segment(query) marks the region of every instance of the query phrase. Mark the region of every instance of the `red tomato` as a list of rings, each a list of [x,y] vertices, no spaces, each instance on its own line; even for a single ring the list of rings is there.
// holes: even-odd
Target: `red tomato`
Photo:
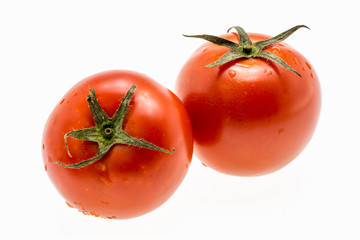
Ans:
[[[317,123],[321,103],[320,88],[318,78],[313,67],[305,57],[285,43],[274,43],[263,49],[279,57],[295,70],[297,74],[275,63],[261,57],[249,58],[238,58],[218,66],[207,68],[205,66],[214,62],[229,52],[230,48],[207,42],[194,52],[191,57],[185,64],[178,76],[176,87],[176,93],[184,103],[191,118],[194,134],[196,156],[206,165],[220,172],[232,175],[243,176],[253,176],[271,173],[283,167],[293,160],[303,149],[312,136]],[[254,43],[269,39],[265,34],[249,34],[250,40]],[[239,42],[238,33],[228,33],[221,37],[235,43]]]
[[[48,175],[58,191],[64,198],[69,206],[76,208],[85,214],[103,217],[120,219],[136,217],[149,212],[163,204],[176,190],[186,175],[192,156],[193,140],[190,120],[182,102],[169,90],[163,87],[147,76],[134,72],[117,70],[104,72],[91,76],[81,81],[68,91],[52,112],[46,124],[43,136],[43,159]],[[93,140],[95,133],[104,134],[112,134],[117,137],[117,131],[121,131],[122,137],[127,139],[129,143],[121,144],[115,142],[104,155],[100,148],[105,149],[104,142],[100,144]],[[118,109],[124,110],[125,115],[124,121],[120,123],[120,128],[114,128],[111,121]],[[97,114],[97,121],[92,114],[92,109],[88,109],[92,100],[100,106],[103,113]],[[75,165],[86,160],[94,158],[100,154],[101,158],[88,165]],[[73,133],[94,130],[94,134],[90,134],[87,138]],[[135,146],[144,143],[148,146],[158,147],[161,151]],[[102,124],[100,120],[109,116],[110,126]],[[128,96],[131,89],[135,89],[132,85],[137,86],[132,97]],[[90,95],[92,89],[96,90],[96,97]],[[104,137],[105,141],[116,141],[109,137]],[[98,125],[103,132],[97,130]],[[128,109],[124,107],[127,103]]]

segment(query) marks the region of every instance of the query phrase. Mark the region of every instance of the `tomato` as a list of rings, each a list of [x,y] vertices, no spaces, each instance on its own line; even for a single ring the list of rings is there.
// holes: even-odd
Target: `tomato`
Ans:
[[[58,191],[66,201],[69,206],[77,209],[85,214],[108,218],[122,219],[136,217],[149,212],[158,207],[171,197],[186,175],[192,157],[193,139],[190,119],[183,104],[173,93],[145,75],[129,71],[114,70],[96,74],[81,81],[68,91],[50,115],[44,129],[42,154],[47,174]]]
[[[267,174],[282,168],[294,159],[304,148],[313,135],[319,115],[321,103],[321,97],[319,81],[314,68],[304,56],[284,42],[280,42],[302,26],[297,26],[273,38],[262,34],[246,34],[241,27],[236,27],[237,33],[231,32],[218,37],[209,35],[195,35],[187,37],[201,38],[209,41],[196,50],[185,64],[179,74],[176,84],[176,93],[185,104],[191,119],[194,133],[195,147],[195,154],[206,166],[226,174],[238,176],[255,176]]]

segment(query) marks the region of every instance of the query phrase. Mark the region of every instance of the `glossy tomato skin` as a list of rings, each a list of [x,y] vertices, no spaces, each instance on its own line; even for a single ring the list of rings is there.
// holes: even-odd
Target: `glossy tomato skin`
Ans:
[[[309,62],[298,52],[285,43],[281,42],[270,45],[266,50],[280,57],[293,68],[302,75],[302,78],[276,64],[260,58],[235,60],[219,67],[205,68],[205,66],[217,60],[229,50],[211,43],[206,43],[196,50],[191,57],[185,64],[178,76],[176,87],[176,93],[184,103],[189,113],[192,123],[194,134],[196,156],[206,165],[222,173],[239,176],[254,176],[267,174],[275,171],[283,167],[293,160],[304,148],[312,136],[318,120],[321,103],[321,97],[319,81],[314,69]],[[270,38],[261,34],[249,34],[250,39],[255,42]],[[231,33],[221,36],[231,41],[238,42],[237,34]]]
[[[64,198],[69,206],[76,208],[85,214],[108,218],[125,219],[139,216],[149,212],[163,204],[176,190],[185,176],[192,158],[193,140],[190,120],[182,102],[170,91],[146,76],[135,72],[115,70],[93,75],[81,81],[68,91],[50,115],[45,127],[43,137],[43,159],[48,175],[58,191]],[[117,144],[100,160],[88,166],[78,169],[69,169],[53,162],[58,161],[64,164],[71,164],[94,157],[97,152],[97,143],[67,138],[71,157],[67,153],[63,136],[68,132],[74,130],[93,127],[95,124],[86,99],[89,89],[96,89],[96,94],[100,105],[111,118],[120,104],[120,100],[134,83],[137,87],[132,99],[122,128],[131,136],[145,140],[165,149],[169,150],[176,149],[172,154],[131,146]]]

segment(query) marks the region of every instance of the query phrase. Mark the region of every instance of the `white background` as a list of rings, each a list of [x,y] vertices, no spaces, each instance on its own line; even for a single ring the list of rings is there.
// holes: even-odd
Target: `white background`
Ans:
[[[1,183],[0,192],[1,236],[10,239],[98,239],[206,239],[212,237],[219,239],[360,239],[360,150],[360,115],[359,38],[359,18],[357,1],[289,1],[210,1],[158,1],[154,0],[144,1],[78,1],[0,0],[0,69]],[[273,36],[298,24],[307,24],[312,30],[301,29],[285,41],[305,55],[315,68],[321,81],[323,100],[321,117],[313,139],[299,157],[278,172],[261,177],[250,178],[232,177],[221,174],[203,166],[195,156],[183,183],[173,197],[158,209],[144,216],[129,220],[108,220],[86,216],[68,207],[52,185],[44,169],[41,154],[41,140],[43,128],[47,117],[66,91],[81,79],[98,72],[113,69],[128,69],[143,72],[173,91],[178,72],[189,56],[204,41],[184,38],[181,34],[223,34],[230,26],[241,25],[246,31],[264,33]]]

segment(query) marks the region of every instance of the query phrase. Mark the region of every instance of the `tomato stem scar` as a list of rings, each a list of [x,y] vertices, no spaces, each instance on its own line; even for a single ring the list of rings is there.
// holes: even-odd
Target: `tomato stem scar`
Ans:
[[[227,47],[231,49],[216,61],[205,66],[206,68],[210,68],[222,65],[236,59],[245,58],[263,58],[275,63],[283,67],[288,70],[292,71],[300,77],[302,76],[284,61],[279,57],[269,52],[264,50],[267,47],[274,43],[281,42],[287,38],[300,28],[305,28],[310,29],[304,25],[298,25],[288,30],[283,32],[272,38],[266,40],[253,43],[250,39],[248,35],[242,27],[236,26],[229,28],[228,33],[231,29],[235,29],[238,35],[239,39],[239,44],[223,38],[211,35],[204,34],[200,35],[183,35],[186,37],[200,38],[208,41],[220,46]]]
[[[112,128],[106,128],[104,131],[106,135],[108,135],[112,134],[113,131]]]
[[[68,165],[58,162],[54,162],[64,167],[78,169],[89,165],[101,159],[111,148],[114,144],[122,144],[136,146],[166,153],[173,153],[175,149],[171,151],[161,148],[149,142],[131,136],[123,130],[123,125],[124,119],[128,111],[128,108],[137,86],[132,85],[124,97],[120,99],[121,103],[119,107],[111,119],[100,106],[96,97],[96,93],[95,89],[91,89],[87,97],[87,101],[96,126],[91,128],[86,128],[69,132],[64,135],[65,145],[69,156],[72,157],[69,150],[68,145],[67,138],[70,137],[80,140],[96,142],[98,143],[98,150],[97,155],[89,159],[73,164]]]

